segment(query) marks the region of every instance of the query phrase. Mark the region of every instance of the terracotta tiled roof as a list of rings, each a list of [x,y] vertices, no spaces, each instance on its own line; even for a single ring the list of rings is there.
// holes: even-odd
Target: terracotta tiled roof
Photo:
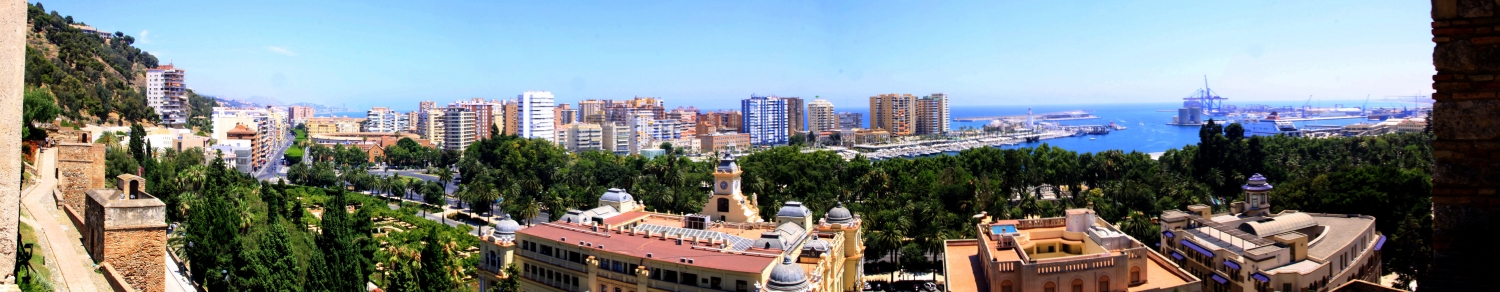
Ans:
[[[643,235],[632,236],[628,233],[609,233],[608,237],[595,234],[564,229],[561,223],[548,223],[525,228],[517,233],[564,244],[576,245],[581,241],[591,243],[594,248],[606,253],[647,260],[696,266],[718,270],[749,273],[762,273],[776,258],[766,256],[738,254],[693,248],[689,243],[677,244],[675,239],[664,240],[658,237],[647,238]],[[693,259],[693,264],[679,263],[680,258]],[[564,237],[567,242],[561,242]],[[649,253],[651,258],[645,257]]]

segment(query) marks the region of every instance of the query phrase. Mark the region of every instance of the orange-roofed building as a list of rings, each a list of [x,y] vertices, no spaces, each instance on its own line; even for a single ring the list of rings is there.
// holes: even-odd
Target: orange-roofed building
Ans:
[[[823,218],[814,221],[810,209],[798,202],[784,202],[773,221],[762,220],[755,211],[755,195],[745,196],[738,191],[740,171],[733,157],[726,155],[715,170],[715,189],[703,214],[680,215],[650,212],[631,194],[619,189],[611,189],[600,197],[598,207],[590,210],[570,210],[559,220],[525,227],[509,217],[498,222],[492,232],[482,237],[479,268],[480,290],[487,291],[508,277],[520,277],[521,291],[595,291],[628,292],[668,291],[797,291],[859,291],[863,288],[861,218],[840,205],[831,208]],[[516,264],[520,275],[506,275],[505,267]]]
[[[1201,280],[1109,223],[1097,218],[1092,209],[1069,209],[1064,217],[991,221],[988,216],[981,214],[977,239],[947,240],[944,249],[944,276],[947,290],[956,292],[1085,291],[1203,291]]]

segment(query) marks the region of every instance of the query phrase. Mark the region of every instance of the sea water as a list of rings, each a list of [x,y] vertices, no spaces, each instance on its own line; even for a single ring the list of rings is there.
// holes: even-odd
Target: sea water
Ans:
[[[1036,147],[1044,143],[1080,153],[1111,150],[1134,151],[1146,153],[1160,152],[1199,143],[1199,126],[1185,126],[1167,125],[1177,113],[1176,109],[1181,107],[1181,103],[1140,103],[1136,104],[1072,105],[1002,106],[950,106],[950,117],[955,118],[997,116],[1025,115],[1029,107],[1034,114],[1081,110],[1090,111],[1097,119],[1053,121],[1062,125],[1106,125],[1111,121],[1127,128],[1104,135],[1086,135],[1045,140],[1004,147],[1009,148]],[[1310,125],[1341,126],[1362,122],[1370,122],[1363,118],[1294,122],[1300,129]],[[950,130],[957,131],[967,127],[979,130],[990,121],[964,122],[952,121]],[[864,126],[869,127],[867,109],[855,109],[851,111],[866,113]],[[1224,117],[1205,117],[1220,119]]]

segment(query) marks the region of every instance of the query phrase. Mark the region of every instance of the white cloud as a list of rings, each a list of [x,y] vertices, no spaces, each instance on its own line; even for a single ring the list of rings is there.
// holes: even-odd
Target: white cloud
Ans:
[[[139,33],[139,37],[136,38],[136,43],[143,44],[149,44],[151,43],[148,38],[149,30],[144,30]]]
[[[273,46],[267,46],[266,49],[272,52],[281,54],[289,56],[297,56],[297,53],[294,52],[288,49],[283,47]]]

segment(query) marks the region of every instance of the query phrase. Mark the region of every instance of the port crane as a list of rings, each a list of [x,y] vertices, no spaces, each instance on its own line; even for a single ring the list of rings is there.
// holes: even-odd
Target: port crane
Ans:
[[[1185,107],[1191,107],[1195,104],[1199,105],[1207,115],[1214,116],[1222,116],[1227,114],[1224,108],[1223,103],[1226,98],[1216,95],[1209,86],[1205,74],[1204,79],[1205,86],[1194,94],[1188,97],[1183,98]]]

